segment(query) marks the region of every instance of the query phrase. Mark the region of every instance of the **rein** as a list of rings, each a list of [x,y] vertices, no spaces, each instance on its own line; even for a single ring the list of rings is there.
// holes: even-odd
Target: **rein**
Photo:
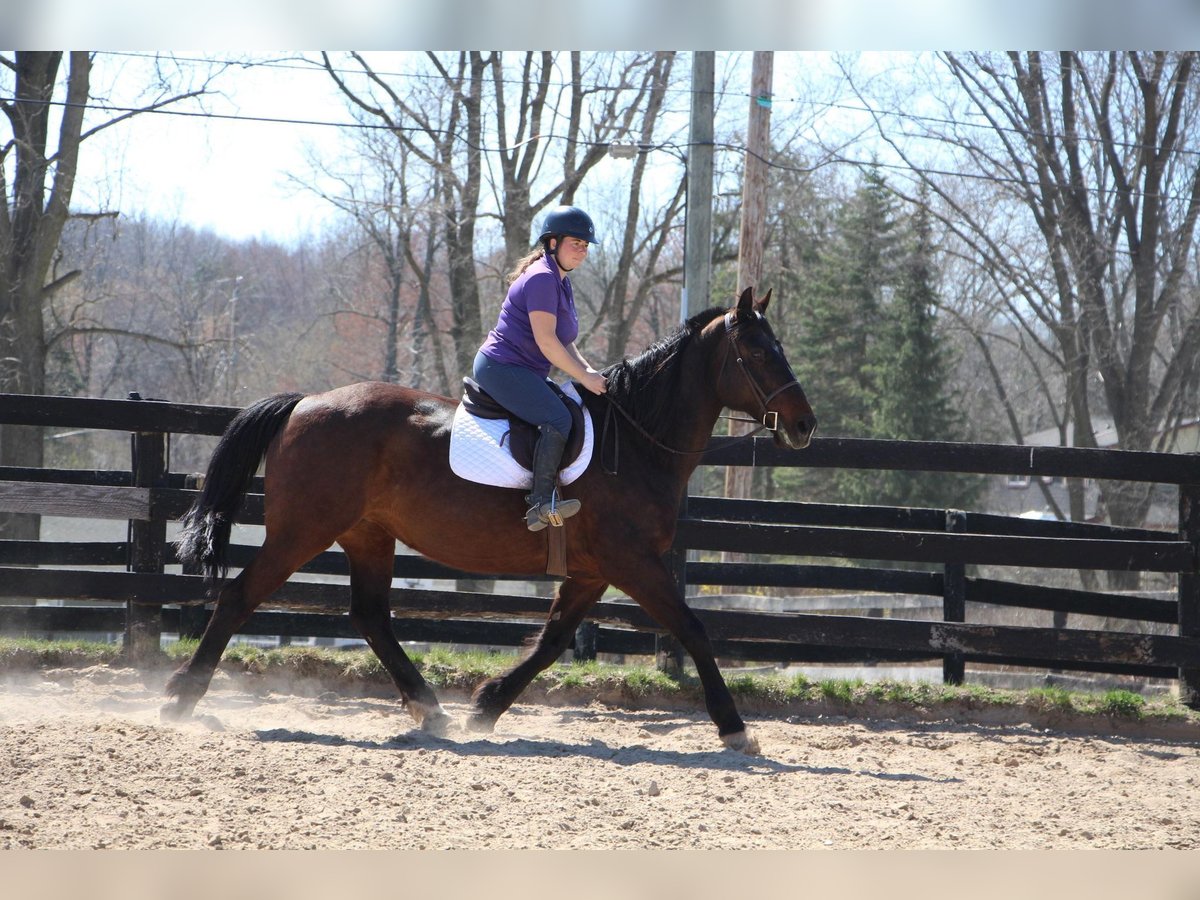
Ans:
[[[778,427],[778,413],[767,408],[769,403],[782,392],[794,386],[799,387],[799,382],[795,378],[768,394],[764,390],[747,368],[738,348],[736,338],[736,314],[732,311],[725,316],[726,336],[735,354],[739,370],[746,378],[763,411],[762,420],[720,414],[717,418],[758,425],[754,430],[734,438],[732,444],[753,438],[763,431],[775,432]],[[606,475],[617,475],[619,465],[619,439],[614,438],[614,451],[613,466],[611,470],[604,464],[603,451],[612,420],[612,410],[618,411],[635,430],[655,447],[672,454],[682,456],[704,454],[708,446],[695,450],[681,450],[665,444],[650,433],[614,400],[605,394],[608,404],[600,437],[601,465]],[[722,362],[718,380],[724,371],[729,359],[728,351]]]
[[[619,459],[619,441],[614,439],[613,465],[611,469],[604,463],[603,452],[610,426],[613,410],[619,412],[638,433],[657,448],[672,454],[683,456],[702,454],[708,450],[707,446],[696,450],[680,450],[665,444],[651,434],[626,411],[613,400],[609,399],[609,403],[605,416],[600,438],[601,464],[606,475],[618,475]],[[747,418],[722,415],[717,417],[735,421],[755,424],[759,426],[752,431],[736,437],[730,443],[737,443],[754,437],[763,430],[773,431],[775,427]]]

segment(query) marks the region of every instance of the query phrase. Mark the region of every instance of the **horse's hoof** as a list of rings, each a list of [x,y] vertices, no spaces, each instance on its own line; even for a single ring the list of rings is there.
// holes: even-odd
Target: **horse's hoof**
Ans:
[[[470,731],[474,733],[490,734],[494,731],[495,719],[478,713],[468,717],[466,721],[466,728]]]
[[[732,733],[721,737],[722,741],[727,748],[741,752],[748,755],[759,755],[761,751],[758,739],[748,730]]]
[[[179,722],[189,717],[191,711],[181,708],[176,702],[170,702],[161,706],[159,712],[161,722]]]
[[[426,703],[410,700],[407,704],[408,710],[422,732],[439,737],[445,736],[451,729],[454,723],[452,718],[446,714],[438,702]]]
[[[445,737],[453,730],[454,722],[452,717],[443,712],[427,714],[420,723],[421,732],[437,737]]]

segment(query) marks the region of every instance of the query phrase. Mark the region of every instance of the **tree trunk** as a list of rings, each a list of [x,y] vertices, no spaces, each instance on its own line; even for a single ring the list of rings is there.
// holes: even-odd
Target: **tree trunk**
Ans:
[[[91,61],[88,52],[71,52],[67,86],[67,105],[62,112],[56,151],[47,153],[52,98],[63,53],[18,51],[15,58],[15,99],[3,107],[12,129],[15,152],[11,199],[6,191],[0,221],[0,393],[44,394],[46,342],[43,318],[43,288],[66,219],[74,183],[85,106],[88,98]],[[0,466],[42,467],[44,457],[41,428],[23,426],[0,426]],[[23,514],[0,514],[0,537],[8,539],[37,539],[40,529],[40,517]],[[52,157],[55,173],[48,187]]]

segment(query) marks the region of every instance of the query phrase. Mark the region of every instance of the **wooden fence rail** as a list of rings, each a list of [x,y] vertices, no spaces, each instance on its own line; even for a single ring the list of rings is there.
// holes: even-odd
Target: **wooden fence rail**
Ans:
[[[1081,523],[1033,521],[978,512],[688,497],[673,551],[680,585],[737,585],[927,596],[942,607],[938,621],[803,612],[773,613],[697,608],[720,657],[785,662],[941,660],[946,681],[962,681],[965,662],[1177,677],[1184,702],[1200,706],[1200,460],[1191,455],[970,444],[820,439],[803,453],[783,453],[766,440],[712,439],[702,464],[869,468],[1121,479],[1179,485],[1179,528],[1169,532]],[[200,577],[180,572],[166,529],[195,498],[195,476],[167,471],[167,433],[219,435],[237,409],[159,402],[0,395],[0,423],[129,431],[132,463],[127,471],[0,468],[0,510],[127,520],[128,539],[120,542],[0,541],[0,594],[8,598],[86,601],[87,606],[0,606],[0,632],[124,631],[128,648],[157,646],[162,631],[189,634],[203,628],[205,588]],[[404,640],[507,645],[521,643],[538,629],[550,606],[548,596],[407,588],[393,589],[397,636]],[[245,627],[244,634],[350,638],[346,584],[292,580]],[[967,567],[982,564],[1005,567],[1121,570],[1177,574],[1177,596],[1170,600],[976,578]],[[576,642],[585,652],[654,653],[660,631],[627,597],[603,601]],[[1173,635],[980,624],[966,621],[972,603],[1174,625]],[[485,574],[460,572],[416,556],[399,554],[393,570],[398,579],[465,579]],[[343,553],[331,549],[303,568],[304,573],[338,576],[348,573]],[[686,558],[688,550],[751,553],[755,561],[723,563]],[[262,521],[261,479],[255,481],[241,518],[250,525]],[[933,572],[880,566],[892,561],[938,566]],[[255,548],[233,546],[233,567],[245,564]],[[814,558],[875,562],[855,566],[818,564]],[[543,575],[520,578],[520,583],[551,581]]]

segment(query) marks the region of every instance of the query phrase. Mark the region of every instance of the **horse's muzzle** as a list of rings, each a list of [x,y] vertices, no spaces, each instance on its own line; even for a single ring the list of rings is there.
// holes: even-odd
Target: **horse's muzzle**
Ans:
[[[781,422],[773,431],[774,443],[784,449],[803,449],[808,447],[815,432],[817,425],[816,417],[810,414],[794,422]]]

